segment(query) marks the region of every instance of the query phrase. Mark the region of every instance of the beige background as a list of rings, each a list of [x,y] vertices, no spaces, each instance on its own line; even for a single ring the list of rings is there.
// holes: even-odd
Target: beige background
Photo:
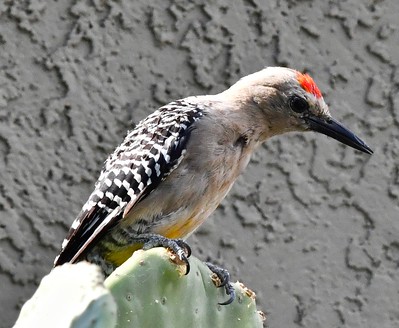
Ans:
[[[219,1],[167,1],[95,0],[89,1],[1,0],[0,8],[0,327],[9,327],[15,320],[20,306],[34,291],[42,276],[48,273],[66,231],[88,196],[106,157],[121,141],[128,129],[159,106],[179,97],[220,92],[240,77],[270,65],[287,65],[311,73],[322,90],[334,116],[366,140],[376,152],[371,158],[314,133],[288,135],[270,140],[254,157],[248,169],[212,218],[190,240],[195,255],[205,260],[209,258],[230,269],[232,275],[256,291],[260,306],[267,314],[269,327],[399,327],[399,229],[398,216],[399,180],[399,75],[398,24],[399,4],[398,0],[294,1],[265,0]]]

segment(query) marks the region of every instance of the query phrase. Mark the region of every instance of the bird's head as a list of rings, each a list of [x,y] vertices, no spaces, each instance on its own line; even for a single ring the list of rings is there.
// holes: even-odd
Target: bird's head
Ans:
[[[267,127],[265,134],[269,137],[276,134],[280,134],[291,131],[314,131],[324,134],[365,153],[372,154],[373,152],[362,140],[336,120],[332,118],[327,105],[324,100],[321,92],[314,81],[308,74],[304,74],[292,69],[280,67],[269,67],[243,78],[226,91],[227,94],[234,95],[239,95],[239,100],[244,102],[252,108],[260,109],[263,120]]]

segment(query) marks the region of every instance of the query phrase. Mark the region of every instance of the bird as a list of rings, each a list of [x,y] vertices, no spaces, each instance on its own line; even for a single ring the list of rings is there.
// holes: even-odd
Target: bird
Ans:
[[[127,260],[136,250],[160,246],[169,248],[186,265],[188,274],[191,250],[186,240],[214,211],[229,191],[238,177],[246,168],[254,151],[269,138],[286,133],[312,131],[326,135],[357,150],[371,155],[373,151],[358,137],[342,124],[333,118],[319,88],[309,74],[285,67],[268,67],[242,78],[225,91],[215,95],[192,96],[174,101],[161,107],[138,123],[127,135],[124,140],[106,160],[93,191],[73,223],[54,262],[54,266],[85,260],[99,265],[106,276]],[[234,293],[227,270],[207,262],[208,267],[222,280],[220,286],[224,286],[229,297],[228,301],[218,304],[230,304],[234,299]]]

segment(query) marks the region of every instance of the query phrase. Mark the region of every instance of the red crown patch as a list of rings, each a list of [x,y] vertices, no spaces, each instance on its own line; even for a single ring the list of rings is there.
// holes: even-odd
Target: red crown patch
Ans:
[[[297,78],[299,83],[304,90],[312,94],[318,99],[322,98],[322,94],[321,92],[314,81],[310,75],[298,72],[298,76]]]

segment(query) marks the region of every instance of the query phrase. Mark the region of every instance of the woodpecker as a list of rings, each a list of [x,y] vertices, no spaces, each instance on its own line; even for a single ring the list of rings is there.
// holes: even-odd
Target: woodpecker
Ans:
[[[98,264],[107,275],[124,262],[139,248],[168,247],[189,267],[190,248],[184,240],[198,228],[218,206],[247,165],[253,152],[264,142],[271,137],[291,131],[315,131],[326,135],[367,154],[372,154],[372,150],[358,137],[332,117],[320,91],[312,78],[308,75],[292,69],[280,67],[268,67],[241,79],[228,89],[216,95],[194,96],[174,101],[160,108],[139,123],[107,159],[92,193],[73,223],[54,264],[73,263],[83,260]],[[220,277],[230,299],[223,304],[227,304],[235,298],[230,284],[228,272],[208,263],[209,268]]]

